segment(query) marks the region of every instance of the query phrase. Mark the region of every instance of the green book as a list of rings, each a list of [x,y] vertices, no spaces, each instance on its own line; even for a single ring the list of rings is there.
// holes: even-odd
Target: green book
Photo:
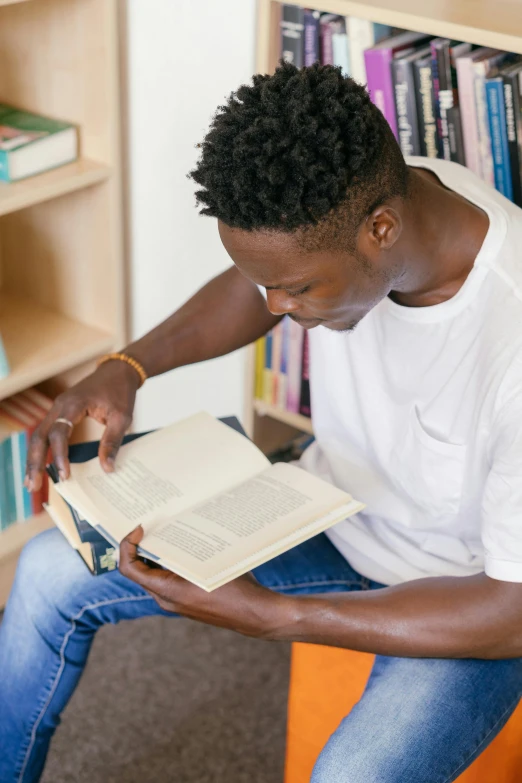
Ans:
[[[1,336],[0,334],[0,379],[7,377],[10,371],[10,369],[7,357]]]
[[[0,181],[9,182],[20,180],[73,161],[78,157],[78,139],[77,128],[69,123],[52,119],[20,110],[8,105],[0,104]]]

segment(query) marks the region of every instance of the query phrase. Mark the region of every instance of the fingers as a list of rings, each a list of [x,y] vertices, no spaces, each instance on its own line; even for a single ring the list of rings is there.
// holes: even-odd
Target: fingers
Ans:
[[[29,445],[27,459],[25,485],[29,491],[36,491],[41,488],[43,471],[46,465],[49,446],[51,446],[54,461],[62,479],[68,478],[70,471],[68,456],[68,442],[72,429],[65,421],[57,421],[57,419],[62,418],[75,424],[83,417],[83,413],[70,409],[62,409],[58,398],[55,405],[34,432]]]
[[[111,472],[114,470],[116,457],[124,436],[131,423],[131,417],[119,412],[112,412],[107,419],[106,427],[101,439],[99,449],[99,458],[103,469],[107,472]]]
[[[144,532],[142,527],[140,525],[121,541],[120,546],[119,569],[122,574],[133,581],[138,583],[147,590],[153,590],[156,583],[156,579],[157,575],[156,570],[151,568],[142,561],[138,556],[137,547],[143,538]]]

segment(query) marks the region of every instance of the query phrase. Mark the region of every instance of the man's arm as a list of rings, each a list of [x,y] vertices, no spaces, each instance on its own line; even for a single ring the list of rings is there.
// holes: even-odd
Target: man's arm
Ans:
[[[250,575],[243,576],[209,594],[168,571],[149,567],[138,556],[137,549],[143,531],[138,527],[120,545],[120,569],[124,575],[140,584],[155,598],[163,609],[206,623],[228,628],[243,634],[268,640],[309,642],[398,657],[424,657],[498,659],[522,656],[522,583],[497,582],[483,574],[470,577],[439,577],[413,581],[400,586],[364,592],[307,596],[287,596],[264,588]]]
[[[232,267],[209,282],[175,313],[145,336],[122,350],[141,363],[149,377],[189,364],[217,357],[249,344],[270,330],[281,318],[270,313],[261,294],[255,285]],[[49,413],[34,434],[28,452],[26,486],[35,492],[40,487],[49,447],[62,479],[69,477],[68,442],[71,428],[66,421],[76,424],[88,415],[106,426],[100,442],[99,455],[102,466],[107,472],[113,470],[116,456],[125,433],[130,425],[140,378],[134,369],[122,361],[110,361],[103,364],[93,373],[58,397]]]

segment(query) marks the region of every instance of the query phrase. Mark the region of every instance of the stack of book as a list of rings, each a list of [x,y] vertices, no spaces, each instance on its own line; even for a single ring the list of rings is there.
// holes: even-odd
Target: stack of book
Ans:
[[[47,498],[47,484],[46,480],[38,492],[30,494],[24,486],[25,467],[29,442],[33,432],[52,406],[52,400],[36,389],[29,389],[0,402],[0,532],[16,522],[21,522],[42,511]]]
[[[310,417],[310,390],[308,370],[308,337],[306,331],[289,317],[285,317],[264,337],[256,342],[256,363],[255,396],[266,404],[294,413],[298,413]]]
[[[467,42],[429,36],[423,33],[392,29],[366,20],[323,13],[283,3],[281,7],[281,56],[299,66],[317,63],[341,65],[344,73],[368,87],[371,98],[382,111],[400,144],[403,154],[442,158],[465,165],[515,203],[522,207],[522,57],[518,54],[477,46]]]

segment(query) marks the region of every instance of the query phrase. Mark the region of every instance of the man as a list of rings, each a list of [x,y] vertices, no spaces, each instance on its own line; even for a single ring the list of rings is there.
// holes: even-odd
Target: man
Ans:
[[[203,213],[218,218],[219,235],[235,266],[209,283],[173,316],[124,351],[149,376],[226,353],[263,336],[286,313],[310,330],[312,406],[316,441],[304,455],[301,466],[350,491],[368,505],[366,511],[209,595],[170,573],[150,568],[136,557],[140,528],[122,542],[120,571],[93,578],[56,530],[37,537],[24,551],[0,633],[0,777],[3,783],[37,781],[59,716],[79,680],[96,629],[105,623],[151,614],[178,614],[266,639],[307,641],[374,652],[378,657],[364,697],[327,744],[314,770],[312,783],[450,783],[503,727],[522,693],[522,344],[522,212],[466,169],[452,163],[416,158],[406,165],[390,129],[363,89],[330,66],[301,69],[284,63],[273,76],[257,76],[219,108],[192,176],[200,187],[197,196]],[[38,488],[48,443],[64,479],[69,475],[67,440],[71,427],[88,414],[106,425],[99,452],[103,467],[110,472],[132,413],[140,372],[124,361],[111,360],[59,398],[32,442],[28,464],[28,486]]]

